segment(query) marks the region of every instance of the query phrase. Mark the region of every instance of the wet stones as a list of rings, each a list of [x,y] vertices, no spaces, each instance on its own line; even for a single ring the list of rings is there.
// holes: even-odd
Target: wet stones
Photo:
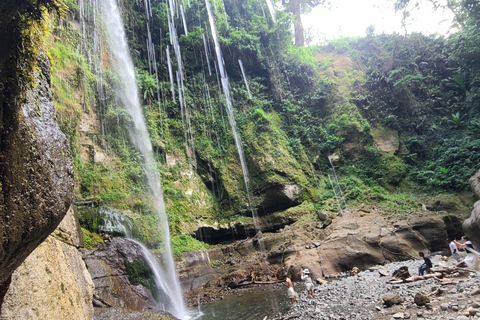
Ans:
[[[414,299],[415,304],[416,304],[419,306],[423,306],[427,304],[428,303],[430,303],[430,299],[426,294],[418,292],[415,296]]]
[[[386,293],[382,298],[383,302],[387,307],[392,307],[390,306],[401,304],[404,300],[400,295],[392,293]]]

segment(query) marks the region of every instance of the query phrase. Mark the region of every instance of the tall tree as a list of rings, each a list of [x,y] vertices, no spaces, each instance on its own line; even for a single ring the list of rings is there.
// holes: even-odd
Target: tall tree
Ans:
[[[295,16],[294,28],[295,38],[295,46],[305,46],[305,34],[303,24],[301,18],[301,14],[305,14],[311,11],[315,7],[319,5],[324,5],[329,3],[329,0],[282,0],[282,3],[286,10],[294,14]]]

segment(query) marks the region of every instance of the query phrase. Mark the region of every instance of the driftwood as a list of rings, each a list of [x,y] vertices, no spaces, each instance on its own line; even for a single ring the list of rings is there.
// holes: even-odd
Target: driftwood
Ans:
[[[441,293],[442,291],[442,290],[440,287],[438,288],[434,291],[428,294],[427,296],[434,296]]]
[[[390,280],[388,283],[393,284],[407,283],[424,280],[432,278],[436,278],[438,279],[443,278],[445,275],[450,274],[448,275],[463,273],[476,272],[473,268],[468,267],[464,264],[460,263],[455,267],[451,267],[440,269],[433,269],[431,270],[433,273],[422,276],[414,276],[404,279],[399,280],[395,279]],[[455,283],[449,282],[444,280],[443,285],[453,284]]]
[[[287,320],[294,319],[298,318],[302,316],[302,314],[293,314],[295,315],[286,316],[288,317],[275,318],[272,320]],[[262,320],[266,320],[268,318],[266,317]]]
[[[443,277],[443,273],[437,272],[439,273],[426,274],[428,275],[420,276],[414,276],[401,280],[392,280],[387,283],[394,284],[408,283],[412,282],[429,279],[432,278],[441,278]]]
[[[257,281],[248,281],[248,279],[244,279],[237,282],[232,282],[227,286],[232,289],[255,284],[263,285],[274,284],[282,282],[284,282],[284,280],[270,281],[265,282]]]
[[[280,320],[286,320],[295,319],[301,317],[301,314],[293,314],[295,315],[291,315],[289,316],[284,318],[280,318]]]

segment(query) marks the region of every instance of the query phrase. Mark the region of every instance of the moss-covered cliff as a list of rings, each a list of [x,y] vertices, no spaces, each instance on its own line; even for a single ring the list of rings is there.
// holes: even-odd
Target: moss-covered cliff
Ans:
[[[403,216],[416,211],[430,194],[464,191],[478,161],[478,131],[475,125],[479,115],[473,97],[476,91],[476,68],[463,76],[465,90],[457,86],[463,71],[476,61],[455,45],[464,36],[461,31],[452,39],[414,34],[407,36],[370,34],[365,38],[341,39],[319,47],[295,48],[291,45],[290,16],[279,11],[276,24],[262,14],[266,4],[254,2],[213,1],[213,9],[233,98],[234,112],[244,149],[249,173],[252,205],[262,220],[261,230],[274,230],[297,219],[285,219],[292,208],[310,217],[322,212],[333,217],[339,213],[334,191],[329,179],[331,159],[337,170],[340,185],[349,206],[366,208],[378,207],[388,214]],[[187,30],[179,19],[176,24],[186,82],[182,90],[184,105],[179,104],[179,90],[175,79],[172,93],[165,50],[169,47],[173,71],[178,69],[171,46],[166,3],[152,1],[151,17],[147,16],[143,2],[124,0],[120,4],[137,72],[137,79],[165,196],[171,229],[177,245],[189,248],[192,239],[186,240],[181,234],[220,240],[242,237],[256,230],[252,219],[241,166],[215,70],[216,59],[204,1],[193,1],[185,11]],[[155,227],[156,219],[146,187],[140,157],[130,144],[126,128],[132,124],[129,117],[113,93],[118,77],[110,66],[108,48],[99,42],[93,47],[94,35],[101,41],[102,33],[95,29],[87,8],[71,2],[67,22],[54,24],[48,47],[53,70],[52,83],[60,125],[70,140],[75,161],[77,202],[119,208],[134,222],[134,235],[154,247],[162,240]],[[99,217],[85,212],[81,222],[92,231],[98,231]],[[153,41],[158,72],[156,76],[146,44],[149,32]],[[252,96],[248,95],[237,59],[242,59]]]

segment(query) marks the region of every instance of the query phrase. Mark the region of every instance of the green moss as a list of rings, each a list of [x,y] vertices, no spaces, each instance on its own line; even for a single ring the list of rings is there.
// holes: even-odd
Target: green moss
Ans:
[[[401,182],[406,176],[407,172],[407,168],[405,164],[401,159],[396,156],[392,154],[382,154],[382,171],[381,173],[385,182],[386,183],[391,185],[398,186]]]
[[[172,249],[174,256],[178,256],[184,252],[196,250],[204,250],[208,249],[208,245],[188,235],[180,234],[182,235],[176,235],[171,238]]]
[[[103,239],[97,234],[89,231],[87,229],[81,228],[83,237],[84,243],[85,248],[91,250],[97,247],[98,245],[103,243]]]
[[[155,287],[156,289],[155,283],[154,276],[152,271],[148,264],[144,261],[138,260],[132,260],[131,263],[128,259],[124,259],[123,263],[126,269],[129,281],[133,285],[141,285],[150,290],[152,293],[156,293]]]
[[[221,260],[210,260],[210,265],[213,267],[219,267],[223,265],[223,261]]]

